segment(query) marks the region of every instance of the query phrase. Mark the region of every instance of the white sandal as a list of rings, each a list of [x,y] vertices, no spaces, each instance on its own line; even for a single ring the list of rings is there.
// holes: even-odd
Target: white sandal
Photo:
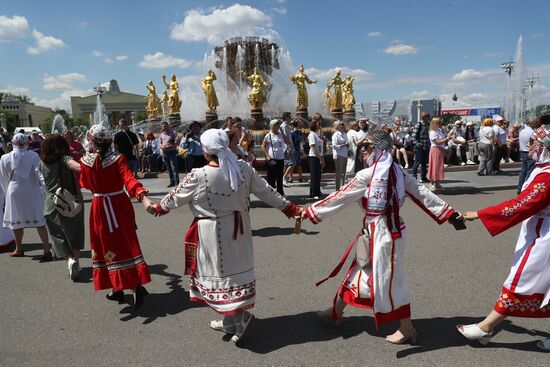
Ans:
[[[487,345],[490,340],[492,336],[492,332],[488,333],[479,328],[476,323],[469,325],[456,325],[458,331],[469,340],[478,340],[481,345]]]
[[[537,347],[545,351],[550,351],[550,338],[548,338],[537,342]]]
[[[228,334],[234,334],[235,332],[235,326],[233,325],[224,325],[223,320],[224,319],[220,320],[214,320],[210,322],[210,327],[214,330],[224,332]]]
[[[242,316],[240,322],[240,331],[236,326],[236,331],[234,335],[232,336],[231,341],[235,342],[236,343],[240,341],[243,337],[249,325],[253,319],[255,317],[250,313],[245,311]]]

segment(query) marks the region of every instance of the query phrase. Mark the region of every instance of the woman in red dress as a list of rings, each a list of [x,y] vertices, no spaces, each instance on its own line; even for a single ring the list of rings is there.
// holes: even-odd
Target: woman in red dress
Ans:
[[[148,192],[140,182],[136,180],[130,169],[124,156],[112,151],[112,134],[111,130],[101,125],[93,125],[88,134],[88,139],[94,148],[81,158],[81,172],[80,183],[82,187],[90,190],[93,194],[89,220],[90,232],[90,242],[92,250],[93,276],[95,290],[113,289],[106,298],[122,303],[124,299],[124,289],[130,289],[134,291],[135,311],[141,306],[148,293],[142,285],[150,282],[150,276],[148,268],[142,254],[136,232],[135,216],[132,204],[128,195],[142,201],[145,207],[151,203],[146,196]]]

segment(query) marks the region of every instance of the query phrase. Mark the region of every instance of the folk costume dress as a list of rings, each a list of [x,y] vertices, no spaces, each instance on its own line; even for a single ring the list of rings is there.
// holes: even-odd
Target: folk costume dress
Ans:
[[[439,224],[444,223],[454,213],[454,209],[421,185],[398,164],[394,163],[390,153],[376,148],[373,156],[377,158],[366,168],[358,172],[352,181],[326,198],[311,205],[305,212],[312,223],[317,224],[340,211],[353,202],[358,202],[365,213],[362,222],[362,226],[354,241],[350,245],[339,264],[328,277],[316,284],[318,285],[337,275],[352,249],[356,248],[356,255],[337,293],[345,303],[356,307],[373,309],[377,327],[385,323],[410,317],[411,311],[403,261],[403,253],[407,238],[407,230],[403,221],[399,214],[399,210],[407,196]],[[333,310],[333,319],[338,317]]]
[[[0,249],[1,249],[12,246],[15,243],[14,238],[13,232],[10,230],[1,226],[0,227]],[[0,218],[3,218],[4,214],[5,195],[3,189],[0,184]]]
[[[5,205],[3,219],[3,227],[11,229],[11,230],[25,228],[40,227],[45,226],[46,222],[44,215],[44,209],[45,191],[44,180],[39,168],[40,160],[39,155],[32,151],[26,149],[26,146],[15,146],[13,151],[2,156],[0,160],[0,183],[5,193]]]
[[[478,216],[483,224],[492,236],[497,235],[519,223],[521,227],[515,250],[514,258],[510,272],[503,285],[501,294],[493,309],[500,315],[535,318],[550,317],[550,306],[548,305],[550,297],[550,163],[536,167],[524,184],[521,192],[516,198],[488,208],[478,211]]]
[[[253,247],[250,219],[250,193],[269,205],[280,210],[290,218],[297,213],[298,207],[280,195],[248,164],[240,159],[237,163],[235,156],[235,167],[240,171],[238,177],[231,177],[232,185],[220,166],[212,162],[206,166],[192,170],[179,185],[163,198],[157,206],[157,212],[164,214],[171,210],[188,205],[195,217],[185,237],[185,272],[190,278],[190,300],[203,302],[220,314],[226,316],[237,314],[254,306],[256,291],[256,280],[254,268]]]
[[[92,251],[93,275],[94,285],[96,290],[112,289],[116,291],[127,289],[134,289],[141,285],[150,282],[150,273],[142,254],[136,232],[135,216],[132,204],[128,196],[137,198],[147,191],[140,182],[136,180],[124,156],[120,154],[110,153],[103,159],[96,153],[88,153],[80,160],[81,168],[80,183],[82,187],[90,190],[93,194],[93,199],[91,204],[89,224],[90,232],[90,243]]]

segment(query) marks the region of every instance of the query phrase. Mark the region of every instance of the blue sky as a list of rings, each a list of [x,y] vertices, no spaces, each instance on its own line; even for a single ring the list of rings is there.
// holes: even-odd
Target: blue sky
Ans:
[[[506,83],[505,74],[499,69],[500,63],[513,57],[518,37],[523,34],[525,66],[540,78],[535,90],[537,103],[550,102],[550,31],[545,30],[550,9],[550,3],[545,1],[396,0],[376,1],[325,1],[270,0],[231,2],[179,0],[135,1],[124,0],[112,1],[95,0],[91,2],[22,0],[18,1],[4,1],[0,10],[0,90],[28,94],[39,104],[68,108],[70,95],[86,93],[95,85],[116,78],[122,90],[146,95],[144,86],[150,78],[159,84],[162,73],[176,73],[184,82],[195,83],[203,71],[196,66],[228,29],[251,25],[263,25],[275,29],[285,41],[295,66],[304,64],[308,73],[322,82],[338,67],[356,73],[356,98],[360,101],[397,99],[411,97],[440,97],[445,100],[456,91],[460,98],[471,103],[499,103],[503,101]]]

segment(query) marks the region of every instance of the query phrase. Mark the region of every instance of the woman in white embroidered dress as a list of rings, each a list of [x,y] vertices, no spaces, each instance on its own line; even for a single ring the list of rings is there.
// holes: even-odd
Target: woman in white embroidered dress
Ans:
[[[12,143],[14,147],[13,151],[2,156],[0,160],[0,184],[5,193],[5,207],[3,219],[3,226],[12,230],[14,234],[16,249],[9,256],[16,257],[24,257],[22,243],[24,228],[36,228],[45,250],[39,261],[48,261],[52,260],[44,214],[45,187],[43,177],[39,170],[40,156],[33,151],[27,150],[29,141],[26,135],[19,133],[13,137]]]
[[[404,247],[407,237],[407,231],[398,211],[407,195],[439,224],[445,223],[455,211],[445,202],[421,185],[397,163],[393,161],[391,154],[393,139],[388,131],[378,130],[368,134],[365,144],[362,149],[363,159],[368,167],[358,172],[352,181],[326,198],[311,205],[302,215],[302,219],[309,218],[312,223],[316,224],[340,211],[351,203],[358,202],[365,211],[362,227],[356,238],[350,245],[340,263],[331,274],[317,285],[337,275],[354,246],[356,250],[356,256],[338,291],[333,307],[318,313],[322,319],[333,319],[337,324],[347,304],[357,307],[373,309],[377,327],[382,324],[393,321],[400,320],[399,330],[385,338],[389,342],[399,344],[409,341],[414,342],[416,338],[416,332],[411,321],[410,301],[407,289],[403,260]]]
[[[205,157],[210,163],[206,166],[193,170],[186,176],[184,181],[163,198],[157,206],[147,211],[165,214],[170,210],[189,205],[195,218],[185,237],[186,274],[190,275],[190,297],[192,301],[204,302],[218,313],[225,317],[221,320],[212,321],[210,325],[213,329],[233,334],[232,340],[236,342],[240,340],[253,316],[245,310],[254,307],[256,283],[249,211],[250,202],[249,195],[253,194],[271,206],[280,210],[290,218],[299,213],[300,208],[280,195],[244,161],[238,160],[228,147],[229,140],[225,130],[211,129],[203,133],[201,141]]]
[[[547,123],[534,131],[536,141],[531,147],[530,155],[537,161],[537,165],[524,184],[521,192],[516,198],[481,210],[464,212],[464,219],[469,220],[479,219],[493,237],[518,224],[522,223],[516,246],[513,263],[509,274],[503,285],[500,296],[493,309],[484,320],[477,324],[456,326],[461,334],[471,340],[477,340],[484,345],[488,343],[495,327],[507,317],[550,318],[550,114],[540,118]],[[537,343],[539,348],[550,351],[550,338]]]

